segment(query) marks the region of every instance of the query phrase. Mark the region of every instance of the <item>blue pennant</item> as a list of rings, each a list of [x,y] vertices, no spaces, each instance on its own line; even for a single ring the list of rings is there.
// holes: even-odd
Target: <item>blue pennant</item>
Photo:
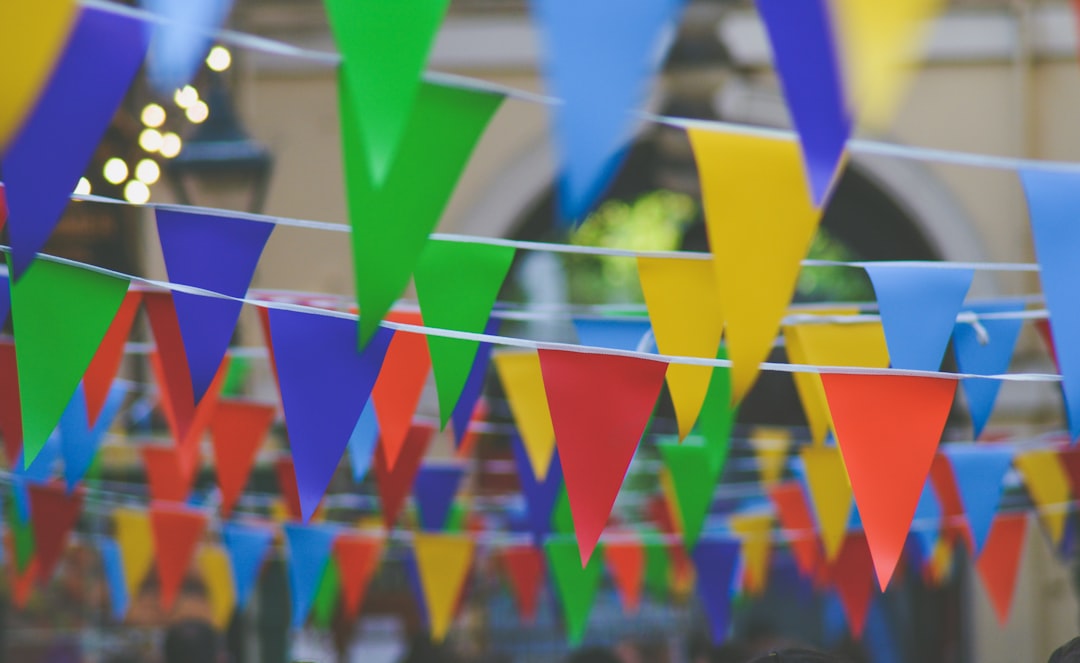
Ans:
[[[979,318],[978,323],[985,333],[985,337],[981,337],[974,325],[964,322],[957,323],[953,333],[953,345],[958,368],[961,373],[989,375],[1004,374],[1008,369],[1023,323],[1023,319],[987,319]],[[1001,384],[1000,380],[968,378],[961,381],[974,427],[974,438],[978,439],[991,415]],[[1019,312],[1025,309],[1024,301],[1008,301],[996,303],[964,306],[964,311],[972,311],[975,315]]]
[[[573,322],[580,344],[586,346],[633,351],[651,351],[651,325],[647,317],[639,320],[592,318],[575,318]]]
[[[269,527],[245,524],[238,522],[230,522],[223,525],[221,532],[221,538],[231,563],[236,599],[237,610],[243,610],[250,599],[257,584],[260,572],[274,538],[274,531]]]
[[[925,484],[913,518],[914,524],[912,530],[920,547],[920,552],[924,560],[928,560],[932,558],[939,538],[943,513],[943,509],[930,480]]]
[[[328,526],[314,526],[288,523],[283,526],[287,542],[287,562],[292,610],[291,623],[294,628],[302,628],[309,612],[326,566],[330,558],[336,536],[336,529]]]
[[[362,482],[371,468],[379,435],[379,430],[377,417],[373,403],[373,399],[369,398],[358,419],[348,442],[348,452],[354,481],[358,483]]]
[[[1001,499],[1004,477],[1011,467],[1014,451],[1011,447],[996,445],[960,445],[953,444],[942,447],[951,464],[957,488],[973,537],[976,556],[980,553],[987,539]]]
[[[456,494],[465,470],[461,465],[439,464],[424,464],[420,468],[414,481],[413,494],[417,504],[421,528],[425,531],[442,531],[446,526]]]
[[[212,43],[210,37],[223,25],[232,7],[232,0],[142,0],[142,5],[149,11],[163,18],[162,22],[154,24],[152,28],[147,69],[147,76],[153,88],[160,94],[171,96],[174,90],[188,84],[195,78]]]
[[[87,408],[84,389],[81,382],[61,417],[59,424],[60,446],[63,458],[65,482],[69,491],[73,490],[86,474],[104,438],[118,414],[126,399],[129,389],[125,383],[116,382],[110,389],[98,418],[93,426],[89,426]]]
[[[541,482],[535,476],[528,455],[520,438],[515,433],[512,437],[512,446],[518,475],[529,523],[529,530],[532,534],[537,545],[542,544],[544,537],[552,531],[552,515],[563,482],[562,471],[558,451],[554,450],[546,478]]]
[[[130,600],[127,590],[122,555],[119,545],[112,538],[101,537],[96,540],[102,560],[103,568],[109,595],[111,615],[116,621],[122,621],[127,614]]]

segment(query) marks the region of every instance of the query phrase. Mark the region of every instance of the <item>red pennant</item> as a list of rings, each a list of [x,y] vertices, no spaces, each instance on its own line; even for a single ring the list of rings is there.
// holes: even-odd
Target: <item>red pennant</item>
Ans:
[[[1056,349],[1050,325],[1048,319],[1040,319],[1035,321],[1035,326],[1047,349],[1054,364],[1056,371],[1060,373],[1060,367],[1057,356]]]
[[[1020,561],[1026,536],[1027,518],[1025,513],[999,514],[993,523],[987,540],[979,557],[976,561],[976,567],[990,598],[1000,624],[1004,626],[1008,621],[1016,585]]]
[[[3,437],[4,451],[9,464],[14,465],[21,454],[23,434],[16,359],[14,343],[3,341],[0,345],[0,392],[3,396],[0,400],[0,433]]]
[[[1059,456],[1062,466],[1065,470],[1074,500],[1080,500],[1080,448],[1067,447],[1059,452]]]
[[[69,534],[78,522],[83,503],[83,493],[80,489],[69,495],[61,483],[50,484],[32,484],[28,486],[34,544],[34,553],[38,563],[38,579],[46,583],[52,576],[56,565],[65,551]]]
[[[398,461],[392,469],[388,466],[384,445],[376,446],[374,467],[377,485],[380,496],[384,524],[387,529],[392,528],[408,496],[411,492],[415,477],[435,431],[432,426],[415,426],[410,429],[402,447]]]
[[[587,563],[606,524],[616,497],[637,447],[650,418],[664,380],[668,364],[639,358],[540,349],[539,356],[543,378],[582,562]]]
[[[125,353],[125,346],[128,340],[132,326],[142,300],[142,292],[129,290],[83,378],[89,425],[95,424],[104,405]]]
[[[165,612],[170,612],[189,569],[196,549],[204,534],[207,524],[207,516],[200,511],[172,504],[153,503],[149,512],[152,533],[154,538],[155,561],[158,574],[160,605]]]
[[[604,543],[603,551],[604,557],[622,603],[624,614],[630,615],[639,612],[644,577],[645,557],[645,551],[642,542],[638,540],[619,540]]]
[[[275,410],[273,406],[255,403],[235,401],[222,401],[217,404],[209,426],[212,440],[217,480],[222,497],[220,508],[222,517],[227,517],[243,490],[260,449],[274,420]]]
[[[161,392],[162,407],[175,439],[182,440],[187,434],[195,415],[195,400],[179,325],[171,293],[152,292],[144,295],[145,307],[157,349],[151,359]]]
[[[261,306],[256,308],[260,326],[263,336],[265,345],[267,349],[270,366],[277,389],[274,392],[280,394],[280,384],[272,343],[269,320],[269,308]]]
[[[855,639],[861,638],[874,589],[874,564],[865,534],[861,532],[849,532],[836,558],[830,568],[830,580],[836,591],[848,621],[849,631]]]
[[[787,540],[801,575],[812,579],[823,555],[821,544],[816,531],[814,518],[807,503],[805,494],[801,485],[796,481],[790,481],[773,486],[769,491],[770,498],[776,508],[778,519],[787,536]]]
[[[366,536],[342,534],[335,540],[334,549],[340,575],[343,610],[346,621],[350,622],[356,619],[368,586],[381,561],[383,542],[381,538]]]
[[[155,501],[170,502],[187,502],[195,476],[194,471],[184,471],[186,466],[176,448],[157,445],[143,445],[141,450],[149,487],[151,499]]]
[[[544,582],[545,562],[543,553],[538,549],[529,545],[520,545],[506,548],[502,551],[501,558],[522,623],[531,624],[535,622],[541,590]]]
[[[932,464],[953,401],[957,382],[951,379],[890,375],[821,374],[840,447],[870,548],[880,586],[887,586],[902,552],[921,493]]]
[[[479,426],[474,425],[481,424],[486,421],[489,413],[489,408],[484,398],[479,398],[477,402],[470,419],[468,427],[466,431],[461,437],[461,441],[456,451],[457,458],[466,458],[470,457],[477,441],[479,437]]]
[[[372,394],[380,431],[380,446],[385,450],[388,469],[393,469],[412,426],[412,422],[431,368],[431,361],[425,335],[398,331],[393,335]],[[423,325],[420,313],[392,313],[387,316],[387,320],[404,324]]]
[[[290,457],[279,457],[275,462],[275,474],[287,512],[292,520],[302,520],[302,512],[293,462]],[[321,505],[321,500],[316,510],[317,514]]]
[[[25,607],[34,589],[39,564],[37,558],[35,557],[30,560],[25,569],[20,572],[17,564],[12,563],[8,565],[12,585],[11,592],[11,600],[15,607],[21,610]],[[6,559],[15,560],[14,543],[10,529],[4,536]]]
[[[942,534],[954,541],[958,538],[966,544],[969,551],[974,550],[974,544],[970,528],[966,526],[966,519],[951,463],[945,455],[937,454],[931,466],[930,475],[931,483],[942,508]]]

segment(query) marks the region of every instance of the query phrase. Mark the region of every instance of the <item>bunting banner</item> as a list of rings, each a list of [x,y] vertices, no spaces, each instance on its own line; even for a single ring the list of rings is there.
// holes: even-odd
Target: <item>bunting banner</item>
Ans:
[[[977,322],[983,333],[979,333],[973,324],[957,323],[952,334],[953,346],[959,372],[971,374],[997,375],[1006,373],[1018,341],[1023,322],[1021,318],[1001,319],[980,317]],[[998,380],[970,378],[961,382],[974,428],[974,439],[980,437],[991,415],[1001,384]],[[965,305],[963,310],[978,314],[991,314],[1018,313],[1025,309],[1024,301],[1017,300],[983,305]]]

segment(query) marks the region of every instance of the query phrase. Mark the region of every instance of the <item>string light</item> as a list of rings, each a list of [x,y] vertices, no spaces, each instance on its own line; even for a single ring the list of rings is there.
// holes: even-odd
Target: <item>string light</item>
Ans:
[[[112,157],[105,162],[103,169],[103,176],[110,184],[118,185],[126,179],[129,171],[126,163],[121,159],[116,157]]]
[[[144,125],[151,128],[157,128],[163,125],[166,120],[166,112],[163,107],[155,103],[151,103],[144,107],[141,113],[141,120]]]
[[[163,135],[156,129],[151,128],[141,131],[139,138],[139,145],[144,150],[151,153],[156,152],[162,148],[163,140]]]
[[[207,104],[202,100],[197,101],[186,109],[186,116],[190,122],[198,124],[201,123],[207,119],[209,114],[209,109]]]
[[[151,159],[143,159],[136,165],[135,172],[135,178],[149,186],[155,183],[160,179],[161,171],[157,162]]]
[[[218,72],[223,72],[231,66],[232,59],[230,51],[223,46],[218,45],[213,47],[209,52],[206,61],[207,66],[213,71]]]
[[[74,193],[80,195],[90,195],[92,191],[91,185],[88,179],[84,177],[81,177],[75,189]]]
[[[177,90],[174,96],[174,100],[177,106],[182,109],[186,109],[190,107],[194,104],[199,101],[199,95],[197,90],[191,85],[186,85],[182,88]]]
[[[138,180],[129,180],[124,188],[124,198],[129,202],[135,204],[144,204],[149,201],[150,195],[150,191],[146,184]]]
[[[162,136],[162,140],[159,148],[162,155],[166,158],[174,158],[179,154],[182,148],[182,142],[179,136],[172,132],[167,132]]]

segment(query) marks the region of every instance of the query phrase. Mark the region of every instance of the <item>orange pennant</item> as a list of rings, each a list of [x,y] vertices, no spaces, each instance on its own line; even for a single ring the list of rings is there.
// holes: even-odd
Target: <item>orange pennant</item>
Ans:
[[[195,471],[186,472],[179,452],[173,447],[154,445],[145,445],[140,448],[147,477],[151,499],[157,501],[184,502],[188,499],[195,476]]]
[[[955,395],[956,381],[944,378],[885,375],[821,374],[843,456],[873,559],[879,583],[883,589],[887,586],[902,552],[915,511],[934,458]]]
[[[338,535],[334,543],[334,552],[338,565],[341,585],[343,610],[345,619],[350,622],[357,617],[369,584],[381,561],[384,540],[382,536],[375,536],[345,533]]]
[[[89,425],[94,425],[104,405],[125,353],[125,347],[132,326],[142,300],[142,293],[138,291],[129,291],[124,300],[84,375],[83,380]]]
[[[779,522],[784,531],[800,574],[808,578],[812,578],[822,558],[821,546],[814,528],[814,522],[802,487],[796,480],[779,484],[769,489],[769,496],[776,509]]]
[[[624,614],[629,615],[635,614],[639,611],[644,577],[645,551],[641,541],[634,539],[622,539],[615,541],[606,541],[603,547],[604,558],[621,600]]]
[[[510,582],[512,593],[521,621],[527,625],[535,622],[541,589],[543,585],[545,563],[543,554],[539,549],[529,545],[511,546],[503,550],[501,556],[503,567]]]
[[[221,496],[220,510],[223,517],[228,517],[236,501],[242,492],[256,459],[259,450],[266,438],[275,415],[275,407],[262,404],[237,401],[224,401],[219,403],[210,422],[210,428],[217,480]]]
[[[166,612],[170,612],[193,560],[194,554],[204,534],[208,519],[204,513],[187,507],[166,503],[152,503],[149,514],[155,549],[155,561],[159,582],[159,598],[162,609]]]
[[[15,607],[20,610],[24,609],[33,591],[38,574],[39,563],[36,557],[30,560],[25,569],[20,572],[16,563],[8,564],[8,569],[11,576],[11,600]],[[15,559],[13,536],[10,529],[4,535],[6,558],[11,560]]]
[[[302,520],[302,515],[297,484],[293,464],[291,457],[280,457],[275,462],[274,466],[275,474],[288,518],[292,520]],[[318,507],[315,512],[318,513]]]
[[[976,568],[991,599],[997,618],[1003,627],[1007,624],[1009,617],[1018,575],[1019,565],[1026,537],[1027,517],[1023,512],[1012,514],[1001,514],[996,517],[982,552],[976,562]]]
[[[391,468],[387,462],[385,449],[381,445],[376,448],[374,465],[376,481],[380,498],[384,525],[387,529],[391,529],[412,489],[415,478],[435,431],[432,426],[413,426],[409,431],[400,453],[399,462]]]
[[[68,495],[62,483],[32,484],[28,486],[35,555],[38,562],[37,578],[46,583],[52,576],[53,570],[65,551],[69,534],[76,524],[82,510],[83,493],[80,489]]]
[[[830,567],[830,579],[836,591],[847,619],[850,632],[854,638],[860,639],[864,628],[871,600],[874,593],[873,578],[874,563],[871,557],[866,536],[863,532],[850,532],[846,538],[837,558]]]
[[[411,427],[426,382],[431,371],[431,361],[426,337],[421,334],[397,331],[392,338],[372,394],[380,431],[380,447],[384,449],[388,469],[393,470]],[[399,323],[422,326],[423,322],[420,313],[393,312],[386,316],[387,320]]]
[[[942,537],[951,540],[959,538],[966,544],[969,551],[975,551],[971,529],[967,526],[963,508],[951,463],[945,455],[939,453],[935,457],[930,469],[930,479],[931,483],[942,509],[942,523],[941,527]]]

